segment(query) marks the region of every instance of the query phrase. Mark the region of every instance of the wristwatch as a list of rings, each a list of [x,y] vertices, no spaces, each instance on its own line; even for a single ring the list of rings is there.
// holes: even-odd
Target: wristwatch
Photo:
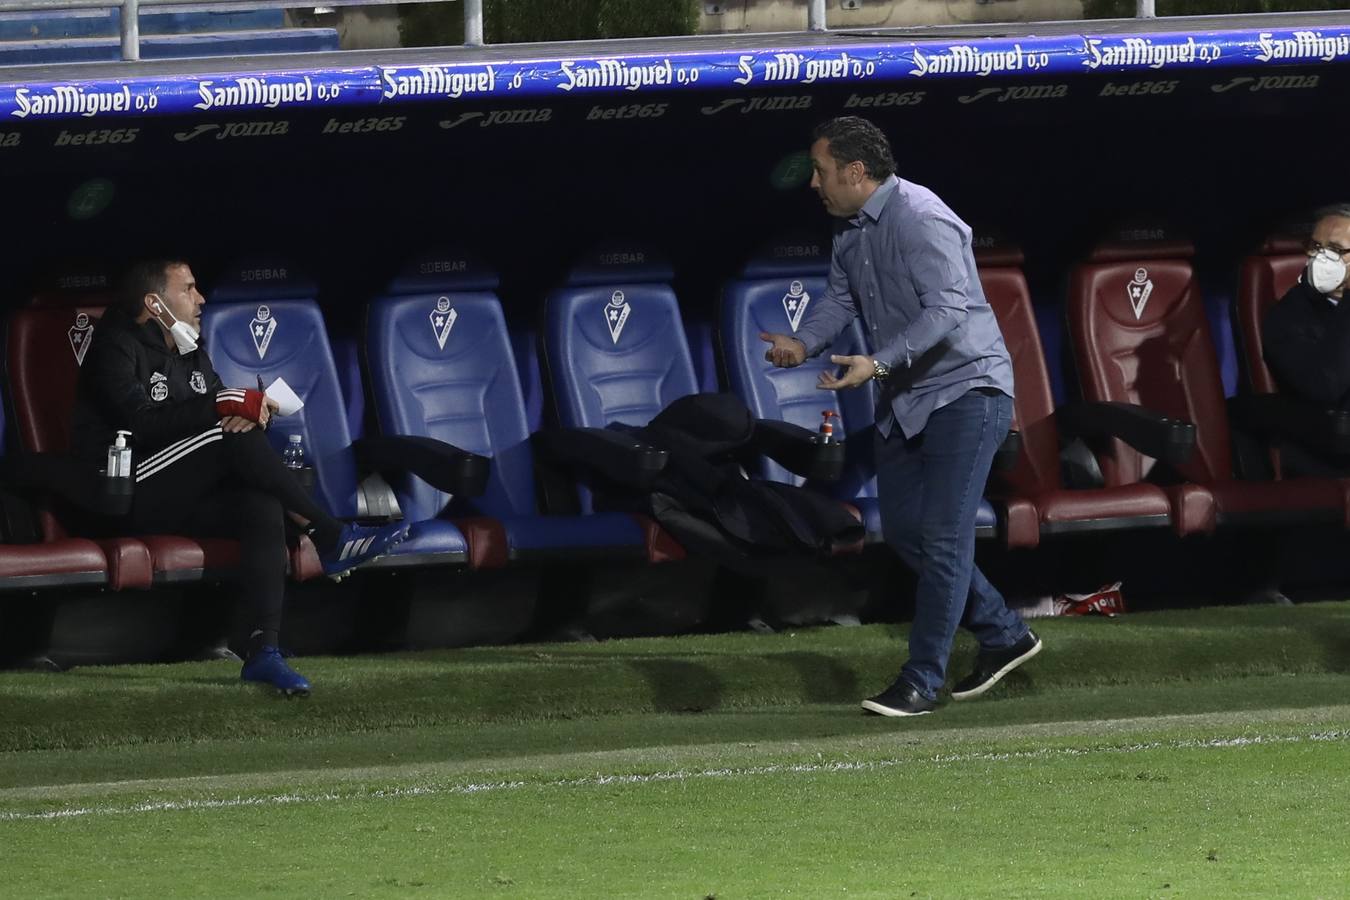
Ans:
[[[890,376],[890,368],[879,360],[874,358],[873,361],[874,372],[873,376],[875,380],[884,381]]]

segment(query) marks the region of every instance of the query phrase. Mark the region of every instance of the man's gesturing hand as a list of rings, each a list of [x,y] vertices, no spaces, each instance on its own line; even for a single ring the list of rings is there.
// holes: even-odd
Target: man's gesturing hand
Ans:
[[[765,359],[777,367],[795,367],[801,365],[806,357],[806,348],[803,342],[796,338],[786,335],[761,332],[759,336],[761,340],[772,345],[765,355]]]
[[[831,390],[839,390],[857,387],[872,379],[876,373],[872,358],[861,355],[832,355],[829,360],[835,365],[845,367],[845,370],[841,376],[836,376],[831,370],[826,370],[821,373],[818,384],[818,389]]]

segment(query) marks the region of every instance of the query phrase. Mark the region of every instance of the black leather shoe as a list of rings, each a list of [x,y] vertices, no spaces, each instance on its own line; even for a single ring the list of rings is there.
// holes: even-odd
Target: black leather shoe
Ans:
[[[990,651],[981,651],[976,660],[974,670],[953,688],[951,695],[954,700],[965,700],[977,697],[986,692],[1011,671],[1037,654],[1042,648],[1042,641],[1030,630],[1025,637],[1009,647]]]
[[[902,717],[928,714],[936,708],[936,702],[925,698],[911,685],[903,679],[897,679],[894,684],[880,694],[861,702],[861,706],[865,711],[879,715],[891,717]]]

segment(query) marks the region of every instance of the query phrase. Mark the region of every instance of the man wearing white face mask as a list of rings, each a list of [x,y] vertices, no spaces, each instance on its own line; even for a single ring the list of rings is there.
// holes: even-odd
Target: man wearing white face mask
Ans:
[[[320,553],[326,575],[336,578],[384,553],[407,534],[403,523],[373,529],[339,522],[315,502],[282,463],[263,433],[277,405],[254,388],[229,388],[222,384],[205,350],[198,346],[203,298],[187,263],[161,259],[132,268],[121,303],[110,308],[98,325],[81,368],[72,425],[72,452],[98,466],[118,429],[132,432],[135,491],[127,519],[107,524],[108,529],[132,534],[169,533],[238,539],[241,546],[238,582],[255,621],[241,678],[291,694],[309,694],[309,681],[291,669],[277,649],[286,574],[285,517],[306,528]]]
[[[1270,367],[1282,391],[1328,409],[1350,410],[1350,302],[1343,302],[1350,279],[1350,202],[1319,209],[1308,245],[1308,263],[1299,281],[1268,314],[1263,325],[1264,359]],[[1284,465],[1291,475],[1334,476],[1350,473],[1350,461],[1329,459],[1297,446],[1285,445],[1282,450]]]

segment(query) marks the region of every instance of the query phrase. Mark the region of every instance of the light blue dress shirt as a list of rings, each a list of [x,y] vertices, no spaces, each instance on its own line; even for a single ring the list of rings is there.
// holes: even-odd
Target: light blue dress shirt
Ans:
[[[928,188],[892,176],[883,181],[856,216],[836,223],[831,264],[826,293],[811,306],[797,334],[811,357],[823,352],[855,317],[861,316],[874,357],[891,369],[891,376],[881,386],[876,425],[885,436],[896,422],[907,438],[923,430],[931,413],[976,388],[992,388],[1013,397],[1013,373],[1010,358],[996,320],[981,287],[973,254],[971,229]]]

